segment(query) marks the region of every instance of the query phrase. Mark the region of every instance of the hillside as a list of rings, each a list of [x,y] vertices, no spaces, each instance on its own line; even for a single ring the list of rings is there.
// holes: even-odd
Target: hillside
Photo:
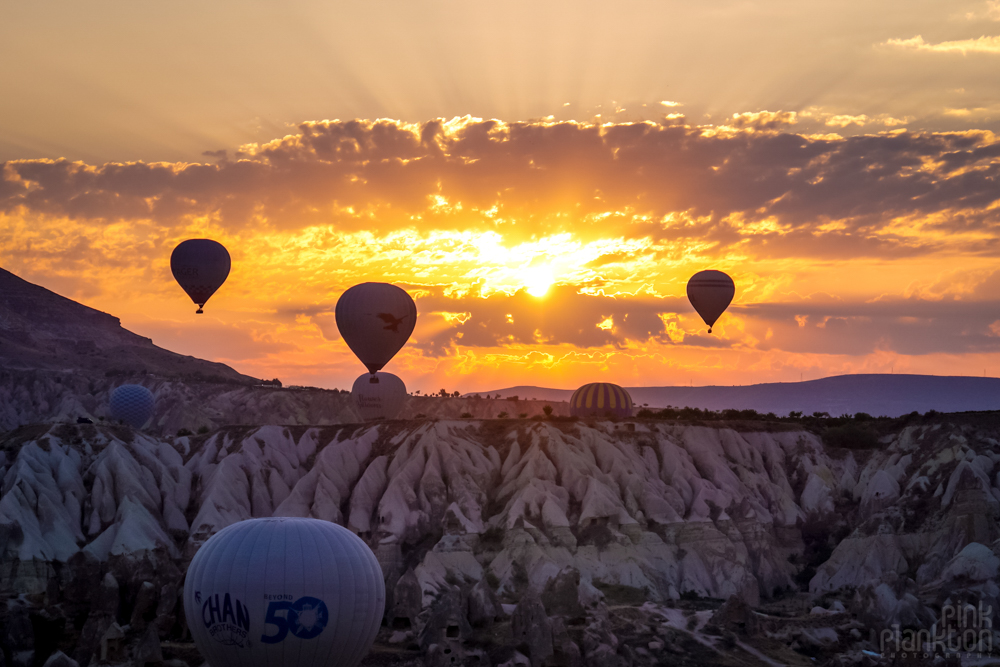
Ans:
[[[626,387],[636,404],[652,408],[675,407],[689,407],[718,411],[728,409],[752,409],[763,414],[770,413],[783,416],[793,411],[804,413],[825,412],[833,416],[863,412],[876,416],[896,417],[916,411],[922,413],[934,410],[940,412],[983,411],[1000,409],[1000,379],[960,376],[939,376],[892,374],[859,374],[838,376],[802,382],[768,383],[743,386],[704,386]],[[573,390],[553,389],[529,386],[517,386],[480,393],[484,395],[507,397],[514,396],[552,401],[569,401]]]
[[[179,597],[185,566],[206,538],[232,522],[260,516],[309,516],[343,524],[367,540],[382,565],[389,595],[385,626],[365,664],[374,665],[463,664],[693,665],[876,664],[879,631],[893,626],[929,627],[947,605],[964,600],[1000,606],[1000,568],[1000,450],[994,415],[934,416],[900,423],[875,450],[830,449],[809,432],[786,427],[638,422],[634,426],[521,420],[420,420],[347,427],[228,427],[199,436],[157,438],[122,427],[47,425],[20,428],[0,440],[0,596],[0,625],[10,629],[0,639],[7,666],[38,666],[57,648],[87,667],[104,636],[123,635],[118,661],[177,661],[172,667],[199,667],[201,660],[185,633]]]
[[[172,435],[184,429],[194,432],[228,425],[271,424],[327,425],[358,422],[358,417],[347,393],[313,388],[279,388],[267,386],[224,365],[170,352],[121,327],[119,319],[68,299],[0,269],[0,433],[26,424],[56,422],[75,423],[79,417],[98,422],[108,418],[108,397],[115,387],[125,383],[143,384],[153,392],[157,403],[156,415],[146,431],[157,435]],[[410,396],[401,417],[457,418],[466,413],[478,418],[493,418],[500,414],[537,416],[548,403],[495,401],[417,396]],[[555,404],[555,415],[567,414],[566,404]]]
[[[229,382],[250,383],[256,381],[225,365],[171,352],[153,344],[151,340],[122,328],[118,318],[75,302],[24,280],[0,268],[0,367],[9,370],[50,370],[64,372],[82,372],[92,376],[109,374],[126,375],[152,373],[163,377],[208,379]]]

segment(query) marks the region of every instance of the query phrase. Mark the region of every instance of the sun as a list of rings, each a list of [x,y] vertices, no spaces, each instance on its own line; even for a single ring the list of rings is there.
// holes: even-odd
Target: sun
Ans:
[[[543,297],[547,293],[554,281],[551,269],[544,267],[533,267],[525,270],[522,275],[523,285],[529,294],[535,297]]]

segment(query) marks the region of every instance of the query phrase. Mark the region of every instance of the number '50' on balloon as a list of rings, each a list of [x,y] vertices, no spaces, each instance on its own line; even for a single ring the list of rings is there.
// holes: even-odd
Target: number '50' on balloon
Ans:
[[[192,559],[186,575],[183,600],[186,622],[203,657],[211,667],[354,667],[366,656],[381,625],[385,601],[384,577],[375,555],[361,539],[338,524],[314,519],[296,518],[261,518],[231,524],[205,542]]]

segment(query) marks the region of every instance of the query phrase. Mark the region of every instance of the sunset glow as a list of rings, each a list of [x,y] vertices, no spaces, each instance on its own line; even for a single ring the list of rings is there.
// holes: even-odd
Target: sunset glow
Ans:
[[[345,8],[339,17],[312,3],[252,11],[256,24],[236,10],[190,22],[164,8],[157,38],[108,40],[109,54],[83,44],[72,21],[92,24],[97,43],[125,19],[108,15],[104,24],[69,7],[43,40],[25,36],[34,9],[0,19],[0,52],[35,69],[0,73],[10,103],[0,111],[0,267],[120,318],[124,326],[178,352],[224,362],[247,374],[324,387],[349,387],[362,368],[338,334],[333,311],[340,293],[359,281],[393,282],[413,295],[420,315],[411,341],[387,367],[414,389],[478,391],[515,384],[570,387],[598,379],[629,385],[746,384],[862,372],[1000,375],[1000,110],[996,77],[1000,20],[990,2],[963,2],[901,13],[859,2],[844,4],[840,21],[821,21],[800,3],[724,3],[710,8],[639,2],[628,12],[590,14],[585,6],[551,3],[530,26],[497,13],[434,1],[423,14],[402,5]],[[182,239],[202,237],[223,242],[233,257],[232,275],[200,316],[169,275],[169,253]],[[726,271],[736,282],[736,298],[710,334],[686,300],[685,282],[703,268]],[[169,67],[160,52],[181,36],[193,45]],[[252,42],[274,44],[281,61],[245,50]],[[380,31],[365,43],[351,29],[377,19]],[[425,29],[419,45],[407,35]]]

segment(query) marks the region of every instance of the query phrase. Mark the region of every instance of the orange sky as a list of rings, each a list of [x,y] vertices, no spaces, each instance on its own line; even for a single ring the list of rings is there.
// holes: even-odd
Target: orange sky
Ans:
[[[571,387],[599,377],[629,385],[742,384],[864,372],[1000,375],[1000,244],[1000,84],[1000,3],[990,2],[843,3],[833,15],[815,3],[722,2],[700,10],[669,2],[627,4],[612,13],[582,4],[542,3],[529,23],[517,2],[489,12],[457,3],[353,5],[335,16],[326,5],[261,3],[235,13],[183,3],[167,8],[68,3],[48,16],[29,6],[0,8],[0,56],[21,66],[0,71],[0,90],[10,93],[0,111],[0,267],[119,317],[125,326],[172,350],[228,363],[242,372],[292,383],[344,388],[363,370],[338,336],[332,310],[341,291],[365,279],[398,283],[416,298],[420,317],[411,342],[385,369],[403,376],[410,389],[480,391],[514,384]],[[208,236],[227,245],[235,263],[230,279],[200,315],[169,276],[169,251],[184,238]],[[705,267],[726,270],[738,284],[734,304],[709,336],[683,296],[687,277]]]

